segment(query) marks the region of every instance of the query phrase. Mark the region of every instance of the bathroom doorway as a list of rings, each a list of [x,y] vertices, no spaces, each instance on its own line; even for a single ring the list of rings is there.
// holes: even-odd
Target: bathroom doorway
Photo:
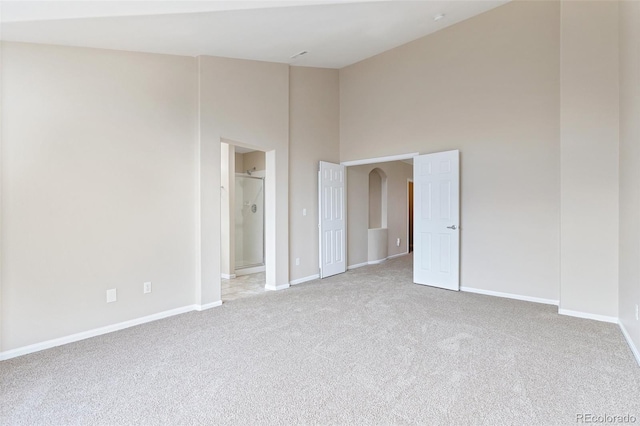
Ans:
[[[223,302],[257,294],[264,293],[266,281],[265,266],[265,186],[266,164],[265,152],[222,142],[221,153],[221,203],[222,207],[221,224],[221,293]]]
[[[235,200],[235,261],[236,275],[243,270],[251,268],[259,268],[264,269],[264,177],[254,176],[255,170],[248,169],[245,173],[236,173],[235,189],[236,193]]]

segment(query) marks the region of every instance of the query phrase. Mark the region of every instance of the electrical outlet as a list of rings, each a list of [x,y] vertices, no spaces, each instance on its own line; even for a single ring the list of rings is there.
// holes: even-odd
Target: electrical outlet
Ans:
[[[302,212],[303,216],[307,216],[307,209],[305,208],[303,208]]]
[[[152,282],[144,282],[143,287],[143,292],[144,294],[151,293],[152,291]]]
[[[300,265],[300,258],[296,258],[295,261],[295,265],[298,266]]]
[[[397,238],[396,245],[398,247],[400,247],[401,239],[399,238]]]
[[[639,306],[637,303],[635,306],[635,316],[636,320],[639,320]]]
[[[116,302],[117,300],[117,291],[114,287],[114,289],[110,289],[106,291],[106,301],[107,303]]]

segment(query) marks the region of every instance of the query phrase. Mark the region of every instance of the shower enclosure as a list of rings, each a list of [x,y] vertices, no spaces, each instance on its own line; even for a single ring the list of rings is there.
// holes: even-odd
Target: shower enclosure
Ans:
[[[235,269],[264,266],[264,178],[241,174],[237,174],[235,184],[236,191],[235,222]]]

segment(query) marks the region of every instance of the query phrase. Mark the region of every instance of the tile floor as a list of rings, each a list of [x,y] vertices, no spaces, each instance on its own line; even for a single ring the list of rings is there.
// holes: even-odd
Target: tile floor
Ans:
[[[265,291],[266,276],[264,271],[259,273],[239,276],[233,279],[221,279],[221,290],[223,302],[252,296],[264,293]]]

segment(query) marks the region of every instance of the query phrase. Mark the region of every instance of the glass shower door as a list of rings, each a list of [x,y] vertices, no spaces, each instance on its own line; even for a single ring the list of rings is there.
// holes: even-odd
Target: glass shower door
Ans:
[[[252,267],[264,265],[264,179],[259,177],[236,175],[236,199],[235,216],[236,228],[235,236],[236,248],[235,259],[236,269]]]

